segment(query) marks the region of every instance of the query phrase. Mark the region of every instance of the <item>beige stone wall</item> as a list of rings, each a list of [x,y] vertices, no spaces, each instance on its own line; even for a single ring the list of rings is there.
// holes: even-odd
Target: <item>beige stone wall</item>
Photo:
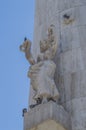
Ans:
[[[69,113],[71,117],[71,120],[72,128],[69,129],[76,130],[86,130],[86,0],[36,0],[35,18],[34,35],[34,40],[33,49],[34,57],[36,58],[39,53],[39,41],[45,38],[46,36],[47,28],[52,24],[54,24],[56,28],[56,34],[58,41],[58,45],[57,56],[55,57],[55,61],[57,65],[55,80],[61,96],[60,102]],[[64,16],[65,14],[69,16],[70,16],[70,20],[65,22]]]

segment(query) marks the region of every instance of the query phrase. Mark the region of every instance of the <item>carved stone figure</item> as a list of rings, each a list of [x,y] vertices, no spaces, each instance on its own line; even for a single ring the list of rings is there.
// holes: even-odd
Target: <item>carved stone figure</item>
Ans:
[[[26,37],[22,45],[20,45],[20,50],[24,52],[25,54],[25,56],[28,61],[31,65],[35,64],[35,60],[34,60],[32,55],[31,52],[31,41],[29,39],[28,41]]]
[[[33,88],[36,92],[36,96],[35,94],[33,98],[34,98],[34,100],[38,101],[36,100],[41,99],[42,103],[43,103],[49,100],[50,99],[54,100],[55,102],[58,98],[59,94],[54,81],[54,75],[56,67],[55,63],[51,60],[44,60],[46,61],[41,61],[38,63],[32,66],[31,67],[29,71],[29,76],[31,79],[31,84]]]
[[[57,43],[55,38],[54,29],[55,29],[54,25],[52,25],[48,28],[48,32],[47,39],[45,39],[42,41],[40,41],[40,55],[39,53],[37,60],[37,64],[33,58],[32,54],[31,53],[31,42],[29,40],[25,39],[24,43],[20,46],[20,50],[25,52],[26,59],[30,62],[31,66],[28,72],[28,77],[30,77],[31,81],[31,85],[34,91],[35,91],[35,96],[34,94],[33,98],[36,102],[37,104],[42,103],[44,103],[50,100],[56,101],[58,99],[59,95],[59,93],[56,87],[54,80],[54,75],[56,67],[55,62],[54,64],[53,59],[55,55],[57,48]],[[31,108],[35,106],[35,104],[34,104],[30,106],[32,107]]]
[[[58,99],[59,95],[59,93],[56,87],[54,80],[54,75],[56,67],[56,66],[52,59],[54,58],[57,48],[57,43],[54,37],[53,32],[53,26],[50,26],[49,30],[48,28],[48,38],[42,41],[40,41],[40,54],[38,56],[37,61],[38,61],[35,65],[31,66],[29,71],[28,74],[28,75],[31,79],[31,84],[36,93],[33,98],[34,98],[37,102],[39,98],[42,102],[42,103],[47,101],[51,99],[55,101]]]

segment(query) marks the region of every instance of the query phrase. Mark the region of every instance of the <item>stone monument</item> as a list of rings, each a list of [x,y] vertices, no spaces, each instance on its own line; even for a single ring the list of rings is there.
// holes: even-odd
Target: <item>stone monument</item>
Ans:
[[[58,100],[59,94],[59,93],[55,84],[54,77],[55,72],[56,68],[56,64],[54,63],[53,59],[56,53],[57,47],[57,43],[55,39],[54,33],[54,29],[52,28],[55,28],[54,25],[50,25],[50,27],[48,29],[48,33],[47,38],[42,41],[40,41],[40,53],[35,61],[35,59],[34,59],[32,54],[31,53],[31,41],[26,39],[25,37],[24,41],[22,45],[20,45],[20,50],[24,52],[25,52],[25,56],[27,60],[28,60],[31,65],[31,66],[28,72],[28,77],[30,77],[31,81],[31,85],[33,90],[35,93],[36,94],[32,97],[36,102],[36,104],[32,105],[31,104],[31,108],[33,105],[33,107],[37,105],[42,103],[42,104],[47,102],[51,100],[55,102]]]
[[[29,108],[28,112],[26,108],[23,109],[24,123],[24,130],[31,130],[35,129],[39,130],[44,129],[53,129],[58,130],[56,129],[65,130],[69,128],[69,123],[67,126],[67,121],[68,123],[70,119],[68,114],[61,105],[58,104],[59,94],[58,88],[57,87],[55,83],[55,79],[54,78],[56,69],[56,65],[53,59],[54,59],[57,50],[57,46],[58,44],[56,40],[55,32],[55,26],[51,24],[47,31],[47,33],[48,33],[46,38],[42,40],[41,39],[39,44],[40,48],[40,52],[37,57],[37,59],[35,59],[34,60],[33,55],[31,52],[31,41],[26,38],[25,37],[24,41],[22,45],[20,45],[20,50],[24,52],[26,58],[31,65],[28,72],[28,77],[29,77],[31,81],[30,84],[33,91],[34,96],[33,94],[31,101],[32,100],[34,100],[34,105],[32,101],[30,107],[29,105],[30,110]]]
[[[32,54],[29,48],[28,57],[24,48],[20,47],[23,52],[24,50],[27,60],[30,62],[31,66],[29,70],[28,75],[31,80],[31,85],[29,105],[28,111],[24,110],[24,130],[80,130],[86,130],[86,76],[86,72],[85,68],[86,62],[86,52],[85,54],[86,48],[86,12],[86,0],[35,0],[36,2],[35,15],[34,38],[32,50]],[[26,41],[29,42],[28,48],[31,46],[30,41]],[[53,90],[54,87],[54,92]]]

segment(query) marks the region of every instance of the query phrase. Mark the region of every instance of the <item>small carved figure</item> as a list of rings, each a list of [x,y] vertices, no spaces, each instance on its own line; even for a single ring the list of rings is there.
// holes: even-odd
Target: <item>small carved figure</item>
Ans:
[[[20,45],[20,50],[24,52],[25,54],[25,56],[28,61],[31,65],[34,65],[35,64],[35,60],[34,60],[32,55],[31,52],[31,41],[29,40],[26,39],[28,38],[25,38],[23,43],[24,44]]]

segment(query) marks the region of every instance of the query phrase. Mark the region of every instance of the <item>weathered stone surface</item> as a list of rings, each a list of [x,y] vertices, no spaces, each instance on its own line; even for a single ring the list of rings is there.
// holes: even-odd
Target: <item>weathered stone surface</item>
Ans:
[[[77,26],[76,28],[73,27],[72,29],[71,26],[68,27],[66,27],[66,28],[62,30],[61,35],[61,51],[63,52],[67,51],[78,48],[80,47],[80,43],[79,36],[80,36],[79,33]]]
[[[60,77],[59,80],[59,90],[61,98],[61,103],[63,103],[67,101],[69,101],[76,98],[85,97],[86,95],[86,79],[83,77],[86,77],[86,71],[82,70],[77,72],[65,74],[62,76],[58,76]]]
[[[53,102],[49,102],[49,103],[39,105],[36,107],[32,109],[28,112],[24,114],[24,130],[28,130],[35,127],[40,127],[38,126],[45,122],[47,125],[47,121],[51,122],[52,120],[54,124],[58,124],[56,125],[60,127],[58,128],[61,128],[61,130],[67,130],[65,129],[69,130],[70,126],[70,118],[68,114],[64,109],[62,106],[60,106]]]
[[[60,0],[58,3],[58,9],[61,11],[63,11],[67,9],[72,8],[79,6],[86,5],[86,1],[84,0],[80,1],[82,0],[67,0],[63,1],[65,0]]]
[[[86,47],[86,41],[85,43],[86,39],[86,34],[85,36],[86,32],[86,25],[82,25],[84,26],[79,26],[73,27],[69,26],[64,28],[61,32],[61,48],[60,48],[62,52],[64,52],[68,51],[72,49],[78,49],[79,47],[84,48],[82,47]]]
[[[73,130],[86,130],[86,97],[79,97],[81,98],[76,98],[65,103],[64,104],[65,109],[66,109],[71,117],[71,121],[72,127]]]
[[[57,63],[61,65],[59,65],[60,67],[60,69],[63,74],[76,72],[84,69],[83,61],[84,63],[83,58],[82,53],[83,55],[81,48],[74,48],[74,49],[66,51],[66,52],[61,53],[59,57],[60,59],[60,63]]]
[[[80,44],[81,48],[85,48],[84,47],[86,48],[86,34],[85,36],[86,32],[86,25],[82,25],[84,26],[79,26],[78,28],[79,36]],[[81,36],[81,34],[82,34],[82,35]]]

